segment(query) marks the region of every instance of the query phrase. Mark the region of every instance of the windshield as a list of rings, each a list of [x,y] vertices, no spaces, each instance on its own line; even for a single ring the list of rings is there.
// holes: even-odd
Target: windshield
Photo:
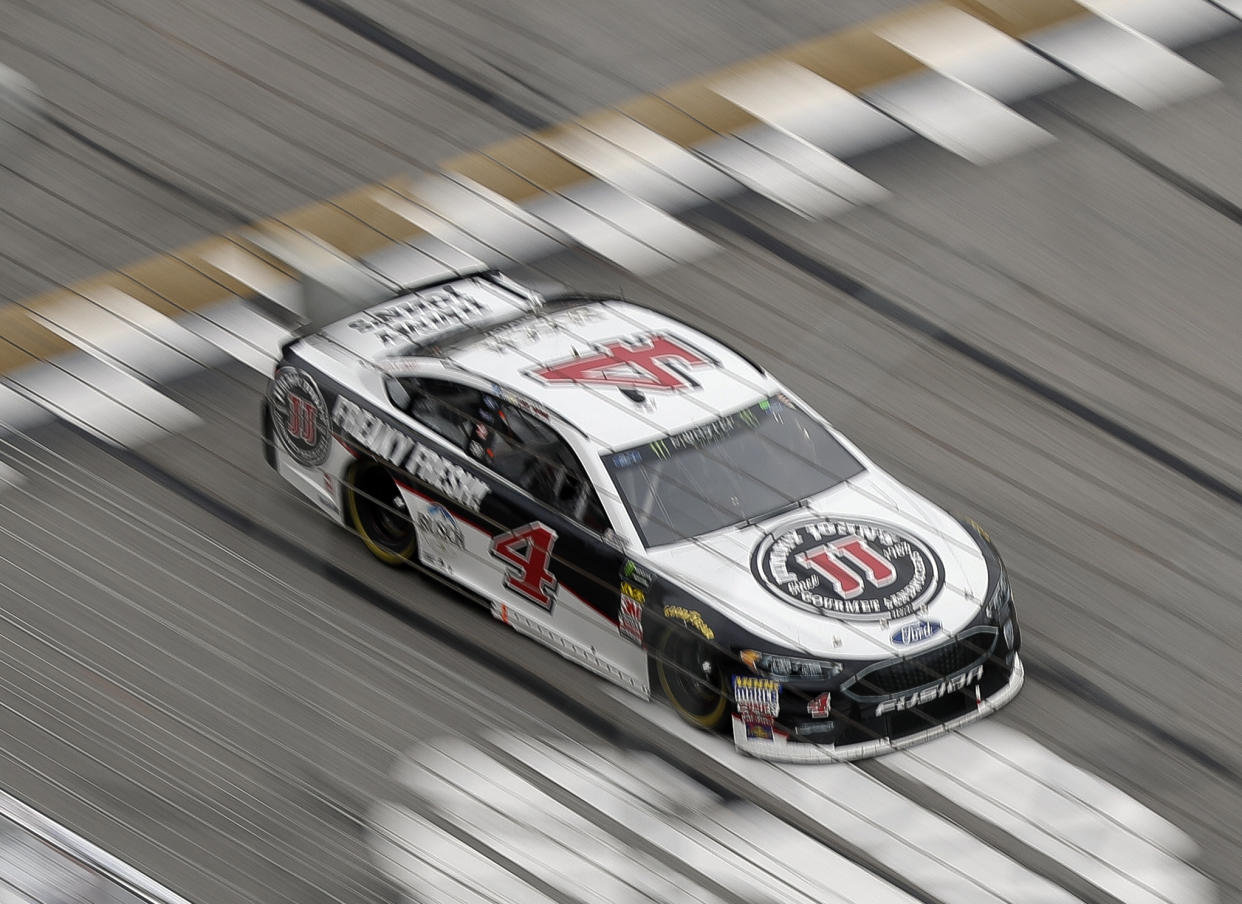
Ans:
[[[656,441],[602,457],[647,547],[665,545],[773,513],[823,491],[863,471],[862,466],[820,422],[797,408],[781,394],[709,423]]]

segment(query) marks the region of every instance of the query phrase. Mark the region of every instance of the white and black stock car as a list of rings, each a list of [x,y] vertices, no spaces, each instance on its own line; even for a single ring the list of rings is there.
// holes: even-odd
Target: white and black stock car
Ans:
[[[1004,566],[986,534],[973,523],[959,521],[894,480],[758,365],[681,322],[626,301],[582,297],[542,297],[499,274],[487,273],[420,288],[285,345],[264,405],[268,463],[331,517],[353,528],[373,554],[386,563],[416,562],[486,599],[495,618],[644,697],[657,683],[684,721],[711,730],[731,725],[737,748],[756,757],[797,761],[834,761],[877,754],[931,737],[991,713],[1015,696],[1023,681],[1019,634]]]

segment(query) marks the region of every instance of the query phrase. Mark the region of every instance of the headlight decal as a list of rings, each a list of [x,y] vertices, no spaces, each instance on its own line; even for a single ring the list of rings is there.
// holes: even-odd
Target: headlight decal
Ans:
[[[838,662],[765,653],[757,650],[741,650],[739,656],[742,662],[756,674],[769,675],[777,679],[814,680],[833,677],[843,671],[844,666]]]

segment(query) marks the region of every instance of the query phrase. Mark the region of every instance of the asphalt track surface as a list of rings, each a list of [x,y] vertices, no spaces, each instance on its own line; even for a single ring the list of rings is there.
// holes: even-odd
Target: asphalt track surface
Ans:
[[[1197,862],[1229,901],[1242,900],[1242,755],[1238,754],[1239,562],[1242,395],[1232,358],[1242,323],[1238,308],[1239,62],[1237,37],[1188,52],[1223,89],[1152,115],[1078,85],[1021,108],[1059,141],[1034,153],[980,169],[927,144],[906,144],[859,161],[860,169],[894,191],[891,201],[831,223],[808,223],[758,200],[690,220],[723,248],[715,258],[640,280],[579,253],[540,262],[541,273],[595,291],[616,291],[685,317],[751,352],[893,472],[940,503],[984,522],[1007,556],[1023,621],[1030,680],[1020,698],[997,717],[1104,777],[1185,829],[1204,850]],[[205,425],[130,453],[115,453],[63,424],[39,429],[2,453],[28,479],[0,494],[0,572],[5,591],[0,769],[5,786],[136,863],[192,900],[343,901],[392,895],[368,867],[358,823],[368,801],[388,791],[386,772],[409,745],[432,734],[509,727],[595,741],[610,721],[627,729],[610,740],[675,747],[566,661],[514,636],[458,595],[371,561],[347,533],[315,516],[262,466],[255,430],[260,376],[234,365],[169,388]],[[815,12],[801,4],[691,5],[670,24],[666,5],[581,10],[523,4],[520,31],[503,27],[517,7],[370,3],[362,12],[423,48],[435,67],[396,55],[322,3],[261,2],[238,33],[239,4],[98,3],[84,19],[75,4],[6,2],[0,58],[35,79],[57,106],[47,142],[6,171],[2,291],[10,301],[230,225],[493,140],[523,127],[511,110],[544,122],[883,11],[872,3]],[[257,93],[231,114],[202,95],[230,88],[204,76],[225,71],[277,85],[298,103]],[[299,85],[297,56],[338,80]],[[688,749],[671,754],[728,781]],[[484,64],[478,40],[506,51]],[[257,40],[284,52],[255,55]]]

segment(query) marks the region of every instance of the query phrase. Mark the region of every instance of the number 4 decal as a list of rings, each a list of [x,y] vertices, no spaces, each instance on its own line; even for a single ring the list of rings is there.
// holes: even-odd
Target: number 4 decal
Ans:
[[[490,548],[492,554],[509,565],[503,582],[506,587],[550,611],[554,603],[559,582],[548,569],[551,552],[557,536],[556,532],[540,522],[534,522],[495,536],[492,541]]]

